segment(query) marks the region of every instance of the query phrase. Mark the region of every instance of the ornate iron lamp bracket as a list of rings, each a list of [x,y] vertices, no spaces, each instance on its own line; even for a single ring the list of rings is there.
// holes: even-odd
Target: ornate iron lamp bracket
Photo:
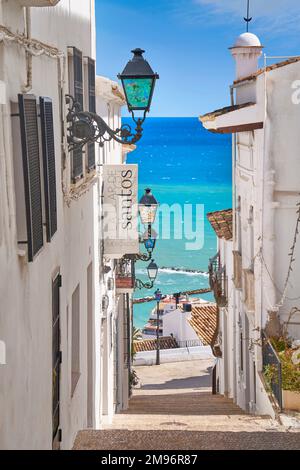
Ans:
[[[81,110],[81,105],[70,95],[66,95],[66,102],[69,107],[67,116],[68,130],[68,137],[69,151],[73,151],[81,148],[86,144],[95,142],[99,144],[99,146],[103,147],[105,143],[114,140],[119,143],[129,145],[134,144],[141,139],[143,132],[142,126],[146,118],[147,111],[144,111],[143,117],[136,119],[132,111],[132,118],[136,125],[135,132],[134,132],[129,124],[124,124],[119,128],[115,130],[111,129],[106,123],[98,114]]]
[[[148,283],[143,283],[140,279],[136,279],[135,282],[135,287],[138,289],[144,289],[142,288],[148,289],[152,289],[154,285],[154,282]]]
[[[130,259],[134,261],[135,262],[140,260],[141,261],[147,262],[151,260],[152,258],[152,251],[150,251],[147,253],[136,254],[130,255],[126,255],[125,257],[126,259]]]

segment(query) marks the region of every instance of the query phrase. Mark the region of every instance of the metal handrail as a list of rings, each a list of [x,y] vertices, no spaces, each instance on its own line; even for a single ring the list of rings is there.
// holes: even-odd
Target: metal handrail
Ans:
[[[282,390],[282,368],[280,359],[271,342],[264,332],[262,334],[262,346],[263,368],[263,373],[268,366],[272,367],[272,372],[273,376],[270,383],[268,385],[270,386],[272,394],[277,402],[281,411],[283,407]]]

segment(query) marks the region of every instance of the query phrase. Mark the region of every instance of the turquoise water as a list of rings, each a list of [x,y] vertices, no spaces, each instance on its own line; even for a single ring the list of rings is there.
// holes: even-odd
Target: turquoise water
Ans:
[[[135,297],[141,297],[152,294],[157,287],[165,294],[207,287],[208,283],[207,270],[209,258],[215,254],[217,243],[215,234],[207,220],[206,213],[211,211],[230,208],[232,204],[231,181],[231,136],[212,134],[204,130],[197,118],[148,118],[144,125],[144,134],[136,151],[128,155],[128,163],[139,163],[139,189],[141,195],[146,187],[150,187],[160,204],[179,204],[182,208],[186,204],[194,204],[194,211],[192,216],[193,228],[196,229],[196,219],[201,231],[202,225],[204,230],[203,246],[195,251],[187,248],[186,244],[189,240],[176,238],[185,226],[184,222],[171,225],[171,239],[158,239],[153,256],[159,267],[166,267],[186,268],[203,271],[203,274],[187,274],[168,271],[160,271],[152,291],[144,290],[136,291]],[[141,329],[148,320],[150,310],[155,306],[149,303],[134,306],[134,325]],[[147,281],[146,268],[148,263],[138,262],[136,268],[137,278]],[[203,205],[203,214],[196,214],[195,204]],[[205,294],[203,298],[212,299],[211,294]],[[156,228],[158,232],[158,223]]]

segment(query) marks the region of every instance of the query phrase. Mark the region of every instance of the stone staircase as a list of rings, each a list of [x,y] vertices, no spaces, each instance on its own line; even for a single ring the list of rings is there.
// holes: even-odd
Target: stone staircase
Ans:
[[[141,388],[134,391],[134,395],[130,401],[129,409],[115,416],[112,424],[99,431],[86,430],[78,434],[74,449],[121,450],[191,450],[214,449],[300,449],[300,434],[287,433],[279,424],[268,417],[250,415],[244,412],[229,399],[218,395],[212,395],[210,385],[210,368],[205,366],[203,370],[199,370],[199,360],[194,363],[165,364],[158,366],[139,368],[138,374],[141,378]]]

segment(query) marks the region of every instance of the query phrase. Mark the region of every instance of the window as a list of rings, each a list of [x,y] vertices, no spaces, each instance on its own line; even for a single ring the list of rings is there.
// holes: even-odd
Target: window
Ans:
[[[89,57],[87,60],[87,81],[88,91],[87,89],[88,101],[89,111],[95,113],[96,113],[96,92],[95,85],[96,87],[95,80],[96,75],[95,68],[95,61]],[[95,143],[89,143],[87,146],[87,171],[91,171],[95,168],[96,164],[95,159]]]
[[[254,210],[252,205],[250,208],[249,215],[249,221],[248,219],[249,227],[249,252],[250,260],[249,269],[253,270],[254,268],[254,233],[253,214]]]
[[[20,125],[12,125],[12,133],[14,156],[14,171],[16,206],[16,219],[19,245],[27,245],[29,263],[33,261],[44,245],[44,224],[47,230],[47,241],[50,242],[57,229],[57,208],[55,152],[53,107],[51,98],[40,97],[39,102],[40,113],[38,111],[37,100],[34,95],[18,94],[18,103],[11,103],[12,117],[18,118]],[[42,160],[40,154],[40,141],[42,150]],[[38,120],[40,114],[40,125]]]
[[[50,242],[57,229],[57,210],[56,187],[56,177],[55,154],[54,135],[53,112],[52,99],[40,97],[40,104],[41,124],[42,136],[43,161],[44,179],[45,205],[47,234],[47,241]]]
[[[26,214],[27,236],[27,241],[19,239],[19,243],[27,243],[28,247],[28,261],[32,262],[43,246],[44,242],[43,237],[42,195],[41,188],[39,142],[37,111],[36,98],[34,95],[25,95],[19,94],[18,97],[19,106],[20,126],[22,151],[23,169]]]
[[[71,352],[72,350],[71,359],[71,396],[73,397],[76,387],[80,377],[80,286],[78,285],[75,290],[72,296],[72,337]]]
[[[242,253],[242,227],[241,208],[241,198],[239,195],[238,200],[237,213],[237,217],[238,235],[237,233],[238,239],[238,250],[241,255]]]
[[[243,342],[243,334],[244,333],[240,332],[240,370],[242,374],[244,370],[244,359]]]
[[[73,46],[71,49],[70,47],[69,66],[69,90],[70,94],[74,96],[75,101],[79,103],[82,110],[84,105],[83,92],[83,63],[82,52]],[[73,151],[72,158],[72,168],[71,172],[72,176],[72,182],[74,183],[83,177],[83,153],[81,148]]]

